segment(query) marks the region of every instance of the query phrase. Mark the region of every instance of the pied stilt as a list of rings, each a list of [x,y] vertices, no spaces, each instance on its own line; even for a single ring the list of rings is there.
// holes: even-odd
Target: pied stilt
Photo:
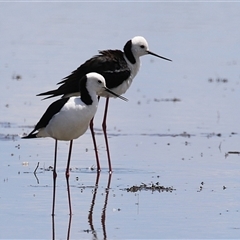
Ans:
[[[57,141],[59,140],[70,141],[68,158],[66,170],[66,176],[68,187],[69,170],[73,139],[76,139],[82,135],[86,132],[88,127],[91,120],[94,116],[96,112],[98,104],[98,100],[96,94],[100,94],[103,92],[107,92],[111,95],[122,99],[127,101],[127,99],[117,94],[110,90],[106,87],[105,80],[103,76],[97,73],[89,73],[84,76],[78,82],[78,86],[81,96],[75,97],[70,97],[62,98],[52,103],[47,109],[40,120],[36,125],[32,132],[26,136],[22,137],[25,139],[31,138],[50,137],[55,139],[55,151],[53,173],[53,200],[52,215],[54,215],[55,203],[55,197],[56,179],[57,175],[56,170],[57,148]],[[69,205],[70,213],[71,215],[71,211],[70,198],[69,200]],[[108,170],[112,173],[112,168]]]

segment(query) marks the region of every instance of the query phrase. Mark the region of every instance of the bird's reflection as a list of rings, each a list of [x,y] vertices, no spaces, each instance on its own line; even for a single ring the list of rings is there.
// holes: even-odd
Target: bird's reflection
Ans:
[[[100,175],[100,171],[96,176],[95,184],[92,198],[89,211],[88,217],[88,221],[90,229],[84,232],[91,232],[93,236],[93,239],[96,240],[98,239],[97,232],[94,227],[93,218],[94,208],[98,191]],[[108,174],[108,180],[107,185],[105,189],[105,197],[101,215],[101,223],[103,234],[103,239],[107,239],[106,222],[106,213],[108,201],[110,187],[112,174]],[[70,239],[70,235],[72,219],[72,214],[70,190],[69,182],[67,179],[68,204],[69,202],[69,213],[70,211],[66,239]],[[52,215],[52,239],[55,240],[55,215]]]
[[[98,239],[97,236],[97,234],[94,228],[93,221],[93,211],[95,203],[97,193],[98,189],[99,180],[100,176],[100,175],[99,171],[96,176],[95,187],[94,186],[93,196],[90,207],[88,218],[89,226],[90,226],[90,230],[93,235],[93,239]]]
[[[95,202],[97,194],[99,182],[100,174],[100,172],[98,172],[96,177],[95,186],[92,199],[88,216],[88,221],[90,228],[90,230],[93,235],[93,239],[96,240],[98,239],[96,230],[95,230],[93,222],[93,217]],[[103,233],[104,239],[107,239],[106,222],[105,224],[106,218],[106,212],[108,200],[109,192],[111,181],[112,174],[110,173],[108,176],[108,181],[107,186],[105,190],[105,196],[104,205],[102,209],[101,220],[102,229]]]
[[[55,240],[55,218],[53,214],[52,217],[52,240]]]
[[[72,219],[72,215],[69,215],[69,218],[67,231],[67,235],[66,239],[69,240],[70,238],[71,223]],[[52,240],[55,240],[55,215],[52,215]]]
[[[103,233],[104,239],[107,239],[106,224],[106,212],[108,200],[109,193],[111,181],[112,174],[109,174],[107,187],[106,188],[105,190],[106,192],[104,204],[102,211],[101,220]]]
[[[71,239],[70,238],[70,234],[71,226],[72,215],[69,215],[69,221],[67,235],[67,240]]]

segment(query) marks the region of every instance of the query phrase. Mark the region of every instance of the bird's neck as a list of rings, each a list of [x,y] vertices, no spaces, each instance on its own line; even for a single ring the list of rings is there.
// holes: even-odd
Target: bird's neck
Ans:
[[[124,54],[126,58],[128,61],[129,62],[132,64],[135,64],[136,63],[136,59],[132,52],[133,51],[124,51]]]
[[[130,39],[125,45],[123,51],[124,49],[124,57],[131,71],[131,79],[133,79],[136,75],[140,67],[140,60],[139,56],[135,56],[132,51],[132,43]]]
[[[90,91],[86,88],[81,90],[81,95],[80,97],[83,103],[85,103],[87,105],[91,105],[99,101],[97,99],[96,92],[94,91]]]
[[[126,55],[124,55],[126,61],[129,68],[130,68],[131,72],[131,79],[133,79],[136,75],[138,73],[140,66],[140,58],[138,57],[134,57],[135,61],[135,63],[133,63],[130,61],[128,59]]]
[[[124,52],[124,54],[126,58],[131,64],[135,64],[136,62],[136,58],[133,53],[132,50],[132,43],[130,39],[125,45],[123,50]]]

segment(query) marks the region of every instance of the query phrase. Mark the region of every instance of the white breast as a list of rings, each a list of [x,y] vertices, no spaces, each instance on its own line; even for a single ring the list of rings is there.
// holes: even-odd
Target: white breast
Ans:
[[[124,94],[128,89],[131,85],[134,78],[137,74],[139,70],[140,66],[140,59],[138,58],[136,58],[136,63],[134,64],[132,64],[124,57],[130,69],[131,73],[130,77],[122,83],[122,84],[115,88],[110,89],[117,94],[120,95]],[[109,97],[114,97],[114,98],[116,97],[107,92],[103,92],[98,96]]]

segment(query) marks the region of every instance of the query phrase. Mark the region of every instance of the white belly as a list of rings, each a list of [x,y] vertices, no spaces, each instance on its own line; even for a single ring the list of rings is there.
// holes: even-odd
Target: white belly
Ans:
[[[97,109],[97,103],[93,103],[92,105],[88,106],[79,104],[81,101],[79,97],[70,98],[69,102],[62,108],[60,112],[53,116],[46,128],[41,129],[37,135],[37,137],[51,137],[58,140],[63,140],[67,141],[69,140],[76,139],[85,133],[88,128],[89,124],[91,120],[95,114]]]

